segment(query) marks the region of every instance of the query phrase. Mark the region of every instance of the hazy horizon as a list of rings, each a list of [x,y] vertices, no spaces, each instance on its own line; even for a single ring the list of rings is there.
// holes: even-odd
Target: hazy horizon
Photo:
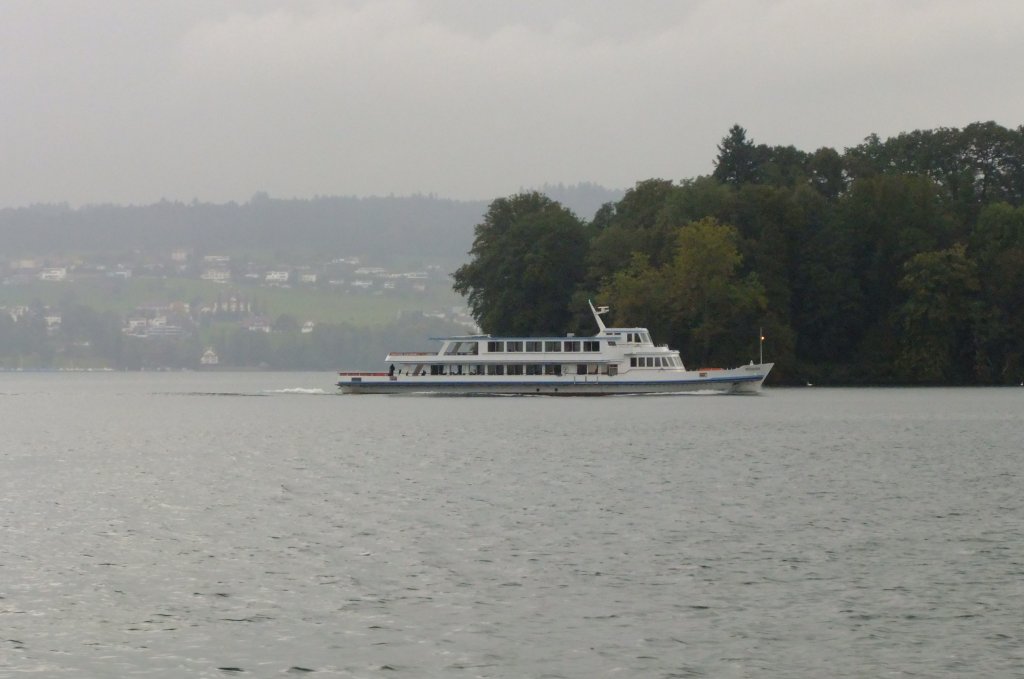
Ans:
[[[718,142],[739,122],[757,143],[845,149],[876,133],[881,136],[990,120],[1011,128],[1022,124],[1024,92],[1015,64],[1024,61],[1024,5],[1010,0],[834,3],[748,0],[614,3],[442,0],[296,0],[181,0],[177,2],[14,0],[0,4],[0,80],[6,97],[0,108],[0,140],[6,161],[0,170],[0,208],[50,203],[144,205],[161,201],[244,202],[261,191],[275,198],[432,195],[457,200],[486,200],[545,185],[592,183],[615,191],[652,177],[679,180],[711,172]]]

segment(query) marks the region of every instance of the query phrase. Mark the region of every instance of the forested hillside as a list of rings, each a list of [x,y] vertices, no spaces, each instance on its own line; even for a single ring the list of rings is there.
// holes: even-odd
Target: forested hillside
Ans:
[[[657,340],[678,347],[691,365],[725,364],[757,357],[759,327],[765,330],[767,359],[776,361],[775,383],[908,384],[1019,384],[1024,376],[1024,126],[1009,129],[992,122],[902,134],[884,141],[876,136],[841,152],[828,147],[809,152],[792,147],[755,144],[738,125],[721,141],[713,175],[676,182],[662,178],[641,181],[618,202],[607,204],[587,223],[545,196],[531,193],[495,200],[476,229],[471,261],[455,272],[456,289],[467,296],[474,316],[485,331],[496,333],[593,331],[585,312],[587,297],[611,305],[614,323],[648,325]]]
[[[155,254],[183,247],[198,254],[267,252],[299,255],[308,253],[362,256],[378,262],[411,255],[433,261],[463,262],[472,238],[472,229],[486,209],[486,201],[461,201],[423,195],[403,197],[319,197],[311,199],[275,199],[259,192],[247,203],[208,204],[164,201],[144,206],[95,205],[73,209],[65,205],[43,205],[0,210],[0,256],[11,257],[138,251]],[[545,185],[539,190],[556,199],[588,220],[603,203],[621,197],[622,192],[587,183],[572,185]]]
[[[218,204],[165,202],[143,206],[100,205],[71,209],[64,206],[40,206],[0,210],[0,239],[5,255],[36,256],[54,254],[139,251],[157,253],[185,247],[197,253],[280,252],[289,254],[326,253],[367,256],[378,261],[391,256],[413,254],[430,259],[456,261],[464,258],[473,225],[485,208],[484,203],[440,199],[428,196],[377,198],[329,197],[304,200],[281,200],[258,194],[245,204]]]

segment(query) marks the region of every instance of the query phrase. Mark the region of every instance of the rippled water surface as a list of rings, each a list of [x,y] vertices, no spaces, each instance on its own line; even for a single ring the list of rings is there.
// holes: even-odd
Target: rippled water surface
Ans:
[[[1024,677],[1024,389],[916,390],[768,390],[762,397],[672,396],[585,399],[334,396],[329,374],[0,374],[0,677],[229,677]]]

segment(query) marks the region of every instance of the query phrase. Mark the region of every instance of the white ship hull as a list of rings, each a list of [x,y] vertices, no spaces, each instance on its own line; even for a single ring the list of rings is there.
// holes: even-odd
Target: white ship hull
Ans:
[[[386,373],[374,374],[342,374],[338,386],[342,393],[355,394],[390,394],[409,393],[463,395],[525,395],[592,396],[624,394],[694,393],[757,394],[773,365],[769,364],[755,364],[729,370],[695,371],[681,371],[643,380],[632,379],[628,374],[613,376],[601,375],[539,376],[531,378],[504,376],[462,376],[458,375],[422,376],[390,376]]]

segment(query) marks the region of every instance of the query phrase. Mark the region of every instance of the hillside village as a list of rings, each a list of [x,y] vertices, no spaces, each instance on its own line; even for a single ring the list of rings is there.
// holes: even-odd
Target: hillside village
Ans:
[[[51,300],[75,300],[77,291],[85,289],[118,290],[143,287],[144,280],[187,283],[187,298],[143,300],[116,312],[116,323],[123,338],[130,341],[188,340],[197,365],[210,366],[221,362],[213,345],[197,345],[204,329],[214,327],[261,334],[282,333],[312,334],[322,319],[297,317],[287,312],[273,317],[264,300],[272,291],[386,300],[396,298],[408,301],[406,314],[441,320],[472,329],[476,328],[464,308],[452,306],[431,307],[450,287],[450,279],[442,265],[428,264],[419,269],[401,270],[371,264],[356,256],[340,256],[316,262],[257,261],[251,258],[220,254],[197,254],[179,248],[159,257],[140,253],[126,256],[54,256],[13,259],[0,263],[0,320],[11,333],[33,326],[37,333],[44,331],[56,354],[70,355],[87,353],[93,339],[66,317],[68,304]],[[46,292],[47,304],[38,300],[40,291]],[[104,318],[108,325],[115,323],[108,311]]]

